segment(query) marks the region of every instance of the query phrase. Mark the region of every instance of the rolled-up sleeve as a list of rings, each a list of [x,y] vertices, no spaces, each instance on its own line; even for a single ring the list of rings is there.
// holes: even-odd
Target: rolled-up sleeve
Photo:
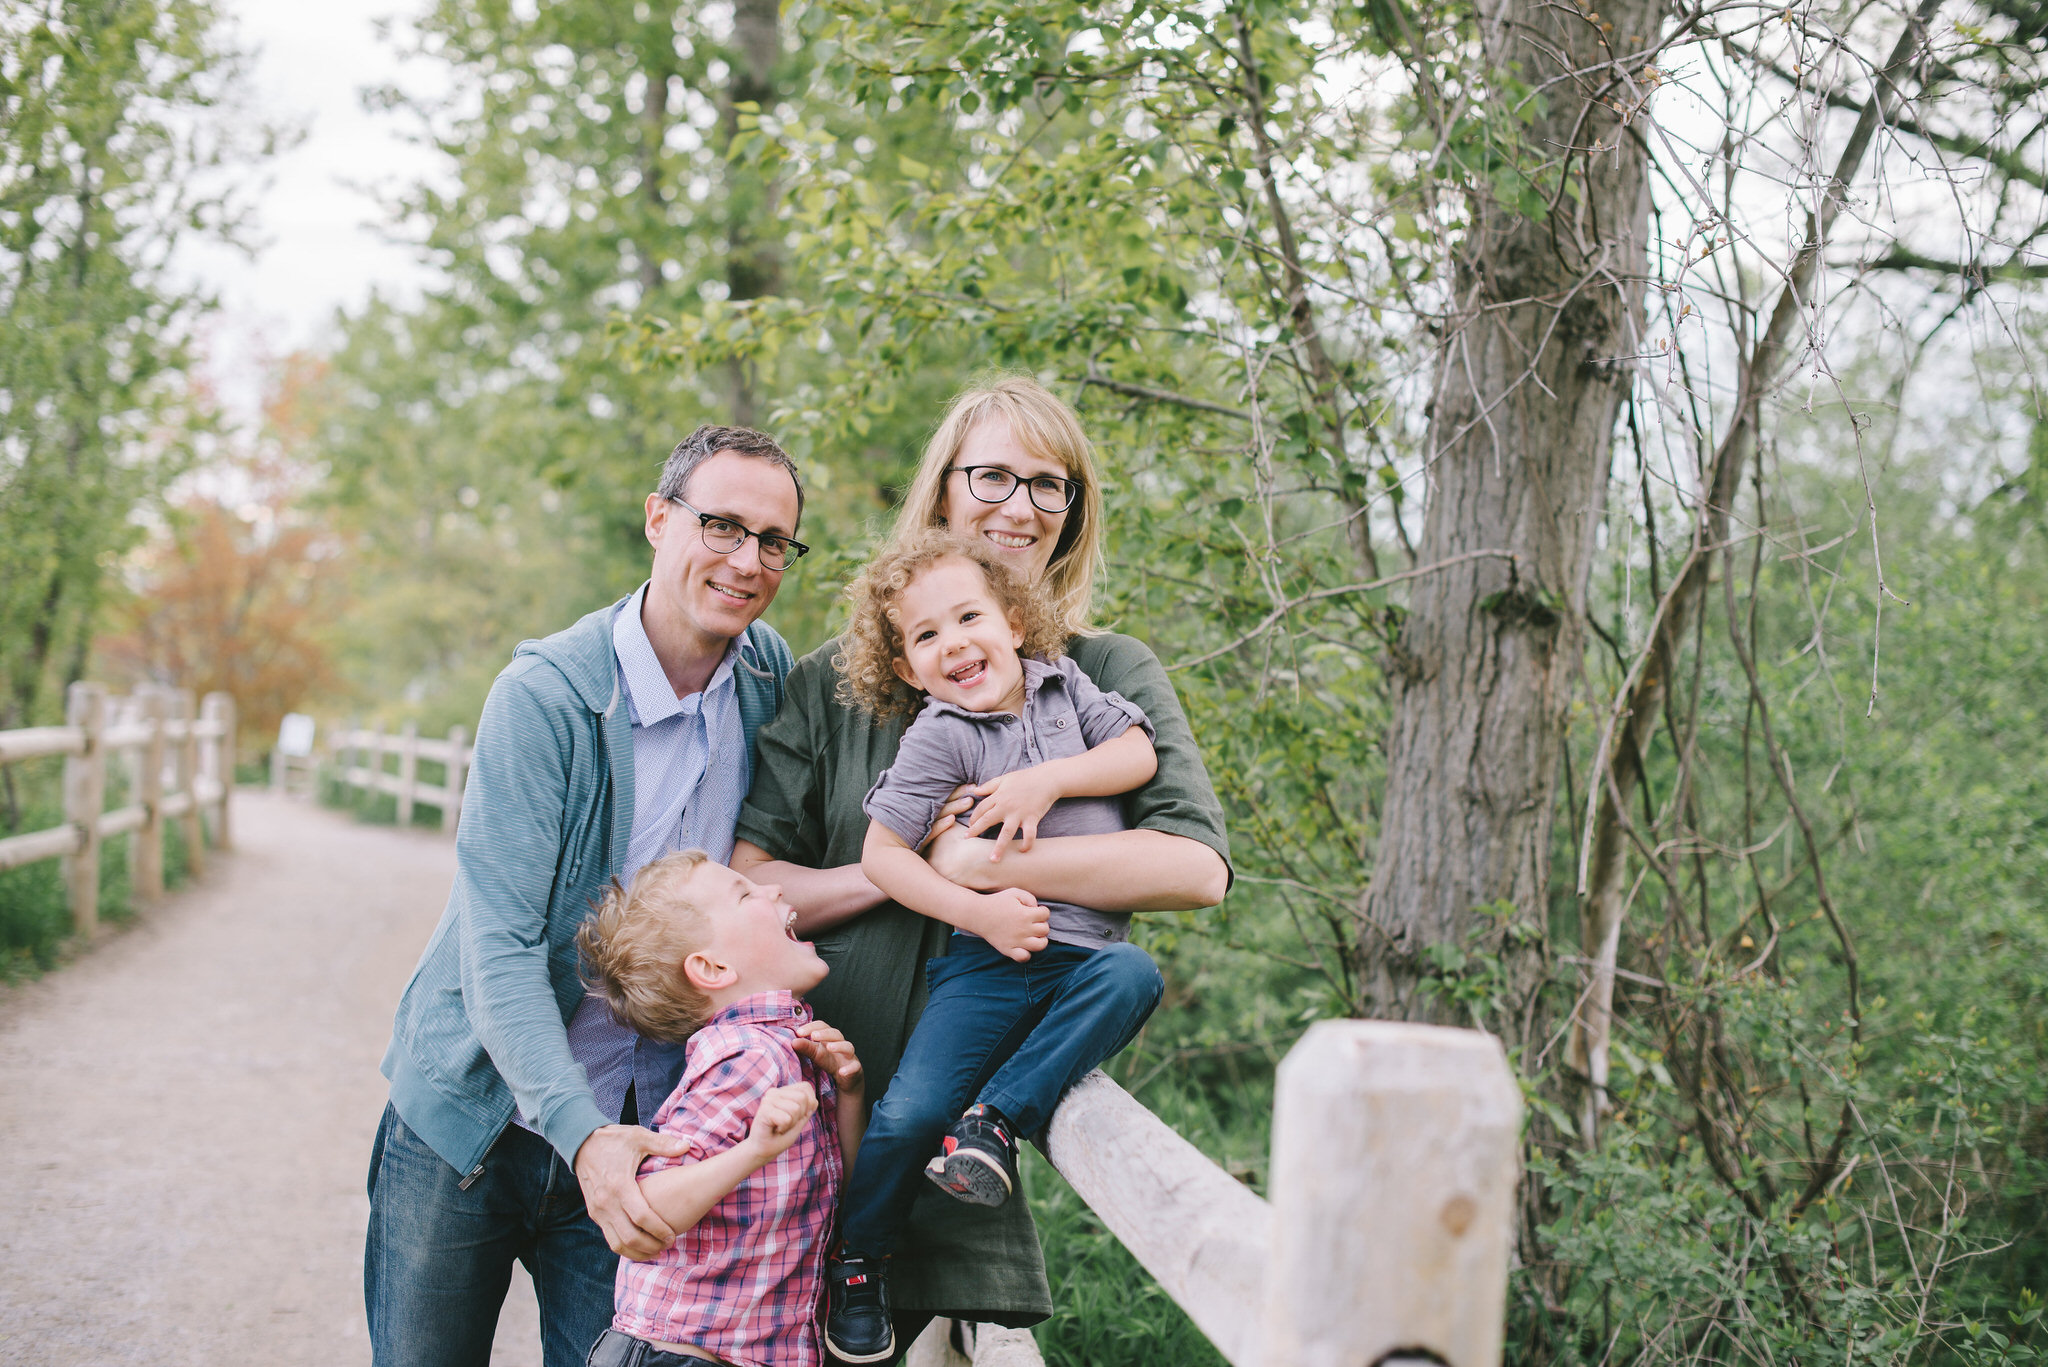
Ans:
[[[1155,738],[1155,731],[1143,708],[1115,692],[1103,689],[1070,659],[1062,658],[1058,664],[1086,744],[1092,748],[1121,735],[1133,726],[1140,727],[1149,739]]]
[[[1172,683],[1151,649],[1132,637],[1118,635],[1084,639],[1073,648],[1095,683],[1138,704],[1151,721],[1158,766],[1154,779],[1122,799],[1127,822],[1134,827],[1185,836],[1212,848],[1229,864],[1229,845],[1221,806],[1212,787],[1197,744]]]
[[[973,723],[942,713],[927,713],[914,722],[905,733],[895,762],[878,777],[862,802],[865,812],[913,849],[921,845],[956,786],[974,780],[968,754],[976,739],[969,730]]]

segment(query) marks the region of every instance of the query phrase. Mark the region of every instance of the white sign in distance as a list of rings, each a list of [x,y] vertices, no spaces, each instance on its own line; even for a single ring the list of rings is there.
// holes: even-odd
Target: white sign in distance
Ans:
[[[313,753],[316,724],[311,716],[294,712],[285,715],[280,724],[278,747],[283,754],[293,757],[306,757]]]

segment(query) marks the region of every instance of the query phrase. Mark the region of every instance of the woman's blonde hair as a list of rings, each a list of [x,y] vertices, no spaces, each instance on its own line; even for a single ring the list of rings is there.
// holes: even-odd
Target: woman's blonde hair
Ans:
[[[1034,379],[1020,375],[1000,375],[956,394],[926,448],[921,463],[904,497],[891,538],[899,542],[912,533],[946,525],[944,510],[947,477],[970,434],[985,420],[1003,421],[1016,441],[1031,455],[1059,464],[1080,486],[1047,566],[1045,590],[1064,635],[1089,634],[1093,587],[1102,566],[1101,531],[1103,516],[1100,472],[1095,452],[1074,410]]]
[[[851,618],[833,662],[840,676],[836,695],[845,706],[864,708],[879,718],[915,714],[925,695],[898,677],[893,664],[905,655],[897,608],[903,594],[916,578],[939,562],[950,559],[966,560],[980,569],[994,598],[1024,637],[1018,653],[1052,659],[1061,654],[1066,635],[1047,594],[1041,587],[1025,583],[984,543],[953,536],[941,528],[923,528],[885,547],[847,588]]]
[[[703,850],[690,850],[661,857],[642,867],[624,887],[614,878],[591,917],[577,930],[585,988],[604,1000],[615,1020],[647,1038],[679,1043],[688,1039],[712,1014],[708,996],[690,982],[683,970],[684,959],[710,943],[708,915],[685,892],[690,876],[710,858]]]

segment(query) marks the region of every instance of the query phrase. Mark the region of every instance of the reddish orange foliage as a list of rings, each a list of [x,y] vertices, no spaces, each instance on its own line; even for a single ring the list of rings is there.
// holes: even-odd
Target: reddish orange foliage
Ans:
[[[285,712],[306,709],[336,688],[336,673],[323,628],[339,614],[341,592],[337,541],[295,505],[304,467],[291,458],[311,438],[302,396],[319,371],[295,356],[286,362],[266,409],[266,435],[259,450],[222,463],[209,472],[213,492],[185,497],[173,508],[168,526],[130,562],[131,596],[110,614],[109,631],[96,641],[97,675],[118,686],[148,679],[190,688],[197,695],[222,689],[237,701],[244,754],[268,748]]]

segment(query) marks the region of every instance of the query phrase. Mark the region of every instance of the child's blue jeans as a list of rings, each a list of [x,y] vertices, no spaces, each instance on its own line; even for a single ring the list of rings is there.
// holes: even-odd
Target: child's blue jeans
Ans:
[[[847,1256],[882,1257],[892,1253],[929,1158],[937,1154],[944,1132],[972,1102],[992,1106],[1006,1115],[1021,1137],[1041,1136],[1062,1096],[1086,1073],[1129,1043],[1159,1001],[1164,983],[1146,952],[1126,942],[1092,949],[1054,942],[1024,963],[1015,962],[978,937],[954,934],[947,955],[927,962],[929,997],[894,1076],[872,1114],[846,1187],[842,1208],[842,1249]]]

